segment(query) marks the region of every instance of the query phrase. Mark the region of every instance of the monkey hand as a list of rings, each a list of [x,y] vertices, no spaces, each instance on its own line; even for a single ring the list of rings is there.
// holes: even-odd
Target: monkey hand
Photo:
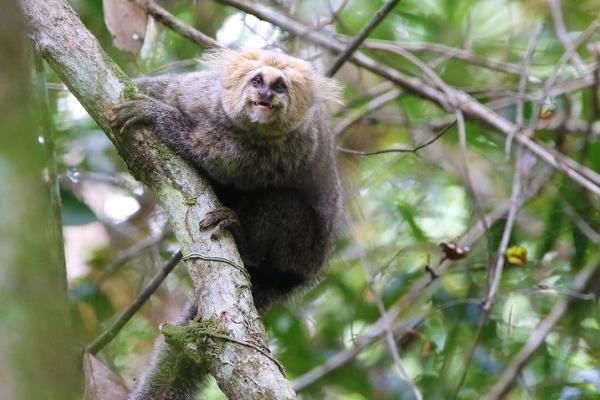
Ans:
[[[116,116],[111,122],[111,127],[123,134],[134,126],[140,124],[145,124],[150,125],[155,124],[160,116],[167,115],[173,111],[172,107],[158,100],[146,95],[138,94],[131,99],[123,102],[115,108]]]

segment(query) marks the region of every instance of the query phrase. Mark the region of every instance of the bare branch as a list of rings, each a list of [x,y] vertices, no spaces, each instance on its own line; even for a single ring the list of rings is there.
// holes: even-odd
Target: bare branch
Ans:
[[[580,231],[592,242],[597,246],[600,246],[600,234],[591,226],[588,223],[575,209],[575,208],[565,201],[561,201],[561,206],[569,217],[574,220],[575,224]]]
[[[219,48],[223,47],[216,40],[179,20],[165,9],[152,0],[133,0],[138,4],[145,8],[150,15],[158,21],[169,28],[183,36],[204,47],[210,48],[214,47]]]
[[[537,327],[530,335],[528,340],[504,371],[504,372],[486,397],[487,400],[497,400],[502,398],[508,391],[521,370],[529,361],[534,354],[542,345],[548,335],[567,312],[569,309],[578,299],[572,296],[555,305],[549,314]],[[596,259],[591,265],[585,268],[576,275],[574,282],[570,290],[573,293],[583,292],[588,284],[594,276],[597,276],[598,260]]]
[[[371,151],[361,151],[353,150],[345,148],[338,146],[337,150],[343,153],[360,156],[367,156],[383,154],[390,153],[415,153],[433,143],[443,136],[456,122],[456,121],[450,123],[445,127],[438,133],[430,139],[423,143],[415,147],[411,148],[396,148],[379,150]]]
[[[534,106],[533,112],[527,129],[523,133],[527,136],[531,136],[535,133],[534,129],[539,119],[540,112],[544,103],[548,101],[551,92],[556,83],[561,71],[576,53],[577,48],[580,46],[600,28],[600,18],[596,18],[576,40],[571,46],[567,47],[560,59],[558,64],[551,76],[545,80],[540,96]],[[586,73],[582,79],[591,79],[593,84],[593,78],[590,73]]]
[[[456,399],[466,378],[484,327],[490,316],[492,302],[494,301],[499,285],[505,258],[504,254],[507,248],[517,212],[520,202],[522,179],[522,170],[529,155],[521,146],[518,151],[513,180],[512,190],[508,213],[501,239],[496,255],[495,264],[494,268],[490,265],[488,269],[488,280],[489,286],[488,293],[482,303],[482,314],[479,319],[474,341],[471,345],[467,354],[459,381],[453,393],[452,399]],[[530,34],[528,49],[523,62],[519,86],[519,93],[524,93],[526,85],[526,79],[527,69],[543,27],[544,26],[540,25]],[[521,100],[521,106],[517,111],[517,129],[521,128],[523,113]],[[508,137],[507,142],[513,138]]]
[[[366,24],[358,35],[357,34],[345,50],[340,53],[326,74],[328,76],[333,76],[361,45],[367,37],[387,15],[401,0],[388,0],[376,13],[370,21]]]
[[[393,321],[422,296],[425,289],[431,285],[431,279],[429,275],[416,281],[407,293],[397,301],[395,305],[391,308],[372,325],[368,333],[356,339],[354,346],[329,357],[327,361],[297,378],[294,382],[295,391],[300,391],[354,359],[360,352],[384,333],[386,320]],[[478,221],[473,227],[466,232],[458,246],[471,246],[485,234],[482,222]],[[511,203],[507,201],[497,206],[485,216],[486,223],[489,227],[505,216],[509,209]],[[529,186],[521,199],[521,204],[535,197],[549,177],[548,173],[543,175]],[[451,265],[451,261],[445,259],[435,270],[436,274],[441,274]],[[412,326],[408,323],[398,323],[394,328],[394,334],[405,331]]]
[[[382,107],[386,104],[396,99],[401,96],[403,90],[397,89],[392,89],[380,95],[379,95],[368,102],[365,106],[358,110],[351,111],[348,116],[337,122],[333,129],[333,131],[336,136],[341,134],[353,124],[366,114]]]
[[[395,319],[397,309],[389,310],[374,323],[367,334],[361,336],[354,341],[354,345],[347,349],[341,351],[328,358],[327,361],[297,378],[293,383],[295,391],[299,392],[336,370],[342,367],[354,359],[363,350],[379,338],[380,338],[386,327],[386,321]],[[394,326],[394,334],[396,335],[407,330],[411,325],[408,323],[401,323]]]
[[[330,11],[330,16],[325,20],[318,23],[312,28],[315,30],[320,30],[338,20],[340,15],[345,8],[349,2],[349,0],[343,0],[337,9],[333,10],[331,4],[330,0],[327,0],[327,4]]]
[[[549,7],[552,15],[556,32],[559,39],[567,52],[571,52],[573,63],[578,74],[582,77],[588,75],[588,72],[583,61],[570,41],[564,22],[560,0],[548,0]]]
[[[357,237],[355,228],[349,217],[347,223],[349,227],[355,246],[358,246],[359,257],[365,278],[370,291],[375,301],[376,306],[381,316],[383,326],[383,330],[382,334],[385,339],[385,342],[400,373],[402,379],[411,389],[414,395],[417,400],[422,400],[422,395],[414,382],[406,370],[401,359],[394,335],[394,329],[392,326],[392,322],[385,308],[382,297],[376,289],[374,280],[365,249],[359,242]]]
[[[334,113],[334,116],[342,115],[345,111],[351,110],[359,103],[366,100],[370,100],[383,94],[393,89],[396,86],[391,82],[387,81],[383,81],[382,83],[364,89],[364,90],[361,94],[345,103],[344,107]]]
[[[496,257],[496,263],[493,274],[489,291],[482,305],[483,310],[487,314],[490,310],[498,289],[505,259],[504,254],[507,248],[515,219],[521,194],[521,185],[522,173],[528,154],[523,152],[523,148],[520,148],[517,155],[515,166],[510,204],[508,215],[497,252]],[[530,35],[528,48],[522,64],[522,71],[519,84],[519,94],[522,95],[525,91],[527,70],[543,28],[541,24],[534,29]],[[521,129],[523,122],[523,101],[517,102],[517,114],[516,119],[517,129]],[[507,140],[511,139],[510,136]]]
[[[104,269],[94,283],[98,286],[103,285],[105,281],[123,265],[129,260],[145,250],[154,246],[162,242],[166,237],[169,230],[165,228],[159,234],[136,243],[119,253]]]
[[[384,40],[370,39],[365,41],[363,47],[366,49],[375,49],[393,51],[397,51],[398,48],[409,51],[424,51],[439,54],[448,58],[455,58],[477,66],[504,73],[514,75],[519,75],[520,69],[518,65],[508,63],[484,58],[477,56],[465,49],[455,48],[436,43],[395,42]],[[336,36],[344,37],[341,34]]]
[[[135,299],[119,317],[114,321],[112,325],[88,345],[86,349],[90,354],[95,354],[101,350],[104,346],[112,341],[125,325],[145,303],[158,288],[182,258],[182,253],[178,250],[171,258],[154,276],[145,288],[138,295]]]
[[[507,137],[505,145],[505,150],[507,157],[510,155],[510,151],[511,145],[514,135],[523,128],[524,120],[524,99],[527,83],[527,71],[532,58],[540,36],[543,31],[543,24],[539,23],[534,29],[530,35],[527,52],[521,65],[521,70],[519,82],[519,88],[517,96],[515,130],[515,132]]]

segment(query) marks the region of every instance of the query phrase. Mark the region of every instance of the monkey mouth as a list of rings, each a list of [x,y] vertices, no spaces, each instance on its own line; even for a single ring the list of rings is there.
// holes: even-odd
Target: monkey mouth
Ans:
[[[273,109],[273,105],[270,103],[264,102],[260,102],[254,101],[253,104],[256,107],[261,111],[265,111]]]

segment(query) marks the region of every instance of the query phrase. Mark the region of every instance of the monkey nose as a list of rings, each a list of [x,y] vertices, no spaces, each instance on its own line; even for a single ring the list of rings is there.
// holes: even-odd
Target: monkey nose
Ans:
[[[258,95],[260,102],[264,102],[269,103],[273,100],[273,93],[269,90],[267,91],[260,91],[258,94]]]

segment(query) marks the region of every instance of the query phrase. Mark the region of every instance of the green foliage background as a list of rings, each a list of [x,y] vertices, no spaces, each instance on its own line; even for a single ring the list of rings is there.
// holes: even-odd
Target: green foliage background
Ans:
[[[344,177],[348,218],[324,279],[304,294],[271,309],[264,317],[272,348],[293,380],[354,344],[380,316],[375,300],[379,295],[388,309],[398,302],[425,273],[425,265],[436,266],[442,257],[438,243],[458,239],[479,220],[479,212],[488,212],[510,197],[516,151],[506,158],[504,137],[473,121],[467,121],[468,165],[477,200],[461,172],[463,158],[455,126],[434,144],[416,154],[396,153],[367,157],[340,154],[339,161]],[[584,266],[598,261],[598,239],[579,230],[582,222],[599,231],[598,200],[558,174],[552,175],[535,198],[520,208],[510,244],[524,246],[530,254],[526,266],[507,265],[501,280],[499,297],[477,340],[478,324],[483,315],[478,304],[488,291],[488,276],[505,222],[502,218],[473,246],[467,258],[453,263],[393,324],[410,323],[414,328],[397,336],[402,363],[426,399],[451,399],[467,367],[465,379],[457,399],[478,399],[485,395],[535,328],[556,303],[565,299],[575,273]],[[96,224],[109,239],[81,255],[90,267],[70,280],[71,301],[81,327],[83,342],[89,342],[131,301],[142,286],[178,246],[169,236],[137,254],[99,285],[97,280],[127,248],[159,232],[165,219],[151,197],[129,179],[113,147],[91,119],[76,112],[76,105],[66,91],[51,91],[63,181],[63,219],[68,228]],[[539,0],[403,0],[369,37],[408,46],[436,44],[469,50],[473,55],[518,66],[522,62],[532,28],[541,21],[545,27],[531,63],[528,91],[535,92],[554,71],[565,49],[558,39],[547,2]],[[549,337],[520,376],[508,398],[600,399],[600,332],[598,303],[596,298],[579,301]],[[340,146],[362,150],[413,146],[428,139],[450,116],[436,106],[407,92],[378,110],[367,113],[338,137]],[[165,6],[179,18],[231,46],[239,47],[258,42],[260,37],[290,53],[313,59],[320,68],[332,63],[331,55],[285,32],[213,1],[169,1]],[[303,399],[407,399],[412,398],[383,340],[377,340],[350,362],[301,391]],[[184,268],[177,268],[165,285],[100,355],[133,387],[133,379],[145,367],[159,323],[171,317],[191,288]],[[152,25],[140,55],[134,58],[115,49],[103,21],[101,1],[76,0],[70,3],[106,50],[132,76],[148,74],[166,66],[170,72],[201,68],[193,60],[202,54],[203,49],[158,24]],[[484,103],[517,96],[518,73],[505,73],[481,67],[423,46],[413,53],[432,67],[447,84],[466,91]],[[593,130],[583,153],[586,132],[565,129],[538,129],[534,138],[556,148],[600,172],[600,145]],[[337,121],[368,106],[367,92],[383,82],[370,74],[347,65],[336,77],[344,84],[347,108],[335,117]],[[554,120],[597,121],[592,105],[592,88],[549,99],[558,107]],[[384,2],[371,0],[350,0],[330,29],[347,36],[357,33]],[[569,39],[573,40],[599,16],[600,1],[563,1],[562,8]],[[291,10],[272,2],[263,2],[309,24],[324,20],[330,12],[326,1],[299,0]],[[141,209],[122,220],[107,218],[106,203],[115,195],[135,198]],[[367,50],[376,60],[408,74],[422,76],[421,70],[398,54],[376,50]],[[559,82],[573,80],[578,76],[571,64],[561,70]],[[578,51],[589,69],[596,64],[585,43]],[[513,121],[516,114],[514,102],[496,111]],[[212,383],[203,398],[224,398]],[[543,175],[542,163],[529,167],[530,178]],[[525,103],[526,123],[532,116],[532,103]],[[106,193],[102,200],[89,200],[90,193]],[[185,67],[172,63],[192,59]],[[467,358],[472,345],[475,351],[471,362]],[[59,82],[49,70],[48,81]],[[600,40],[598,32],[587,43]],[[342,3],[332,0],[333,10]]]

